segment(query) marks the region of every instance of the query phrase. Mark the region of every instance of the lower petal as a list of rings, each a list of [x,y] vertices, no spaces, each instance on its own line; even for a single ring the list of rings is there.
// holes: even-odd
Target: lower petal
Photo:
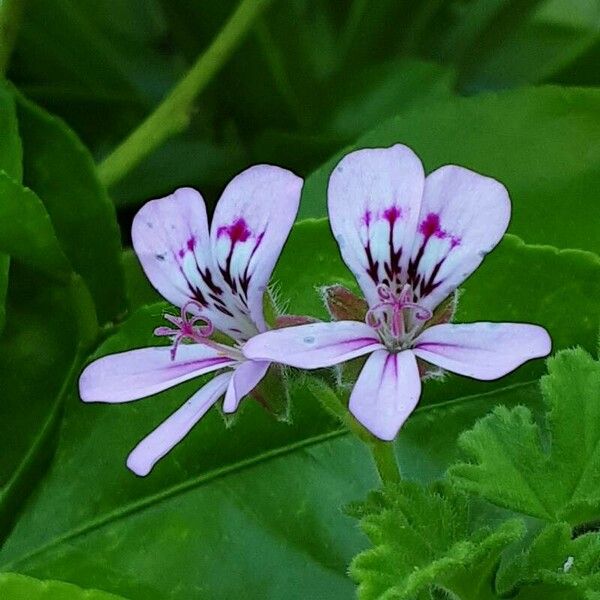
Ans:
[[[481,380],[493,380],[507,374],[529,360],[546,356],[551,350],[551,339],[546,330],[539,326],[531,324],[480,322],[469,324],[441,324],[427,329],[415,340],[413,351],[420,358],[452,372]]]
[[[349,408],[358,421],[377,437],[385,441],[393,440],[401,427],[418,403],[421,391],[421,383],[416,358],[410,350],[392,354],[385,350],[378,350],[369,357],[361,372],[350,397]]]
[[[383,347],[375,330],[364,323],[353,321],[340,321],[328,323],[317,323],[269,331],[251,338],[241,350],[247,358],[254,360],[264,360],[301,368],[311,369],[332,366],[371,352]]]
[[[224,413],[231,413],[236,411],[242,398],[255,388],[265,375],[271,362],[265,361],[256,361],[248,360],[236,367],[228,386],[223,406]]]
[[[85,368],[79,380],[80,398],[85,402],[104,402],[113,403],[126,402],[152,395],[203,374],[235,364],[236,361],[207,346],[196,344],[183,344],[178,347],[176,357],[172,360],[170,347],[154,347],[138,349],[103,357],[93,362]]]
[[[191,429],[217,401],[225,391],[232,376],[231,371],[217,376],[198,391],[182,406],[137,445],[127,459],[127,467],[138,475],[143,476],[147,475],[156,463],[184,438]]]

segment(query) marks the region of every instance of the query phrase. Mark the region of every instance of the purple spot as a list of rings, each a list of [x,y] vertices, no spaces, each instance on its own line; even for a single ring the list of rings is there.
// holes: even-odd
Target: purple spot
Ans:
[[[438,213],[429,213],[425,219],[420,225],[419,230],[425,237],[427,239],[433,236],[443,240],[449,236],[448,232],[442,229],[440,225],[440,219]],[[460,243],[460,238],[453,236],[451,238],[451,243],[453,247],[459,243]]]
[[[196,238],[193,236],[191,236],[188,240],[187,242],[187,246],[188,250],[193,251],[196,245]]]
[[[371,222],[371,218],[372,216],[371,211],[368,210],[364,213],[363,218],[363,222],[368,228]]]
[[[185,255],[185,251],[184,249],[180,249],[178,253],[179,256],[182,260]]]
[[[384,211],[383,216],[390,224],[393,228],[394,223],[401,217],[401,211],[397,206],[392,206]]]
[[[461,241],[461,238],[453,235],[452,237],[451,235],[451,248],[455,248],[456,246],[460,245]]]
[[[228,226],[222,226],[218,228],[217,235],[219,237],[226,235],[230,238],[232,245],[238,242],[243,242],[247,241],[251,234],[251,232],[243,218],[239,218]]]

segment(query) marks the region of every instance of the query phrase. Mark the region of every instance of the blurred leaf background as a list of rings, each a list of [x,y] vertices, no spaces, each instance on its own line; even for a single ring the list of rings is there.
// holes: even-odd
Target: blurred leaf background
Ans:
[[[349,598],[355,592],[346,570],[353,556],[367,546],[367,538],[339,508],[362,497],[378,482],[366,451],[323,412],[298,380],[293,388],[293,425],[277,424],[250,402],[230,430],[215,409],[145,481],[136,478],[123,467],[128,449],[185,400],[196,384],[188,384],[151,399],[121,407],[82,406],[74,384],[83,363],[94,356],[149,344],[165,306],[144,280],[130,248],[129,225],[139,205],[185,184],[198,188],[211,208],[230,177],[251,164],[268,161],[291,169],[306,178],[300,217],[324,217],[327,179],[337,159],[351,148],[408,143],[422,158],[427,171],[454,162],[497,178],[509,187],[514,208],[509,234],[466,286],[459,310],[460,320],[518,320],[542,323],[552,333],[555,350],[577,345],[596,352],[600,301],[600,0],[244,0],[254,13],[227,56],[214,57],[214,72],[193,102],[190,121],[119,176],[104,163],[213,44],[239,5],[234,1],[134,0],[0,0],[0,67],[6,66],[6,80],[0,87],[0,385],[0,569],[21,575],[0,575],[0,598],[128,598],[132,600],[208,598]],[[406,479],[426,484],[440,477],[457,456],[456,437],[497,404],[526,405],[538,416],[543,361],[533,361],[501,381],[482,384],[457,376],[429,384],[420,408],[400,436],[395,447]],[[275,275],[293,312],[325,316],[315,285],[354,282],[341,263],[325,221],[311,221],[297,225]],[[517,598],[584,598],[565,591],[524,589]]]

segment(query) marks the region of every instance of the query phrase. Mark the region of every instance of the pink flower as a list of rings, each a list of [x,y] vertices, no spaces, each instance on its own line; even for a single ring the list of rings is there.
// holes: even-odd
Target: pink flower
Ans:
[[[392,440],[418,403],[421,387],[417,357],[449,371],[477,379],[488,380],[499,378],[530,359],[547,355],[552,347],[549,335],[542,327],[529,324],[505,323],[438,324],[426,327],[435,308],[471,274],[500,240],[509,223],[510,201],[506,189],[498,182],[458,166],[443,166],[426,177],[419,158],[406,146],[397,145],[384,149],[364,149],[349,154],[341,160],[331,175],[328,191],[328,207],[331,226],[344,260],[355,276],[370,306],[364,322],[346,320],[305,325],[267,332],[252,338],[243,348],[244,355],[254,360],[276,361],[296,367],[310,369],[327,367],[370,353],[349,399],[349,409],[361,423],[380,439]]]
[[[219,398],[225,393],[224,412],[235,412],[242,398],[260,382],[269,367],[269,361],[246,359],[239,348],[246,340],[267,329],[263,313],[263,296],[270,277],[295,218],[298,209],[302,180],[290,172],[274,166],[260,165],[248,169],[235,177],[227,186],[216,207],[209,232],[204,201],[198,192],[189,188],[179,189],[168,197],[147,202],[136,215],[132,229],[133,245],[147,277],[164,298],[181,309],[181,316],[165,315],[171,325],[155,329],[155,335],[171,337],[174,345],[138,349],[100,358],[88,366],[82,374],[79,383],[81,399],[86,402],[127,402],[149,396],[206,373],[223,370],[139,444],[128,457],[127,466],[138,475],[147,475],[157,461],[175,446]],[[232,346],[210,337],[215,329],[232,339]]]

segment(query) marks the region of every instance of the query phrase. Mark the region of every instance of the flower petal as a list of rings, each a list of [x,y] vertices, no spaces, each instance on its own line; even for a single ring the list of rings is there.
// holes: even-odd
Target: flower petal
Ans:
[[[223,411],[226,413],[231,413],[236,411],[241,400],[245,396],[254,389],[266,374],[270,364],[268,361],[259,361],[247,360],[235,368],[233,375],[229,383],[223,405]]]
[[[191,429],[204,415],[215,402],[222,396],[232,376],[231,372],[219,374],[193,395],[186,403],[173,413],[151,433],[140,442],[130,454],[127,460],[127,467],[138,475],[143,476],[147,475],[156,463],[184,438]]]
[[[416,358],[410,350],[392,354],[385,350],[378,350],[369,357],[362,370],[351,394],[349,408],[355,418],[377,437],[383,440],[393,440],[401,427],[418,403],[421,391],[421,383]]]
[[[383,347],[375,330],[363,323],[352,321],[340,321],[328,323],[317,323],[269,331],[253,337],[243,346],[242,351],[246,357],[255,360],[265,360],[307,369],[328,367],[368,353]]]
[[[468,324],[440,324],[427,329],[414,341],[414,353],[422,359],[449,371],[477,379],[484,380],[496,379],[512,371],[528,360],[546,356],[551,350],[551,340],[546,330],[539,326],[530,324],[479,322]]]
[[[419,222],[408,269],[409,279],[415,294],[414,301],[431,310],[458,287],[481,263],[485,255],[495,247],[506,230],[510,219],[510,202],[508,193],[504,186],[495,180],[458,166],[447,165],[433,172],[426,178],[425,187]]]
[[[303,180],[289,171],[271,165],[257,165],[244,171],[232,179],[224,191],[216,207],[211,227],[211,243],[219,284],[224,290],[224,299],[228,308],[249,316],[260,332],[266,329],[263,313],[263,295],[275,265],[294,222],[298,209]]]
[[[81,399],[85,402],[102,402],[113,403],[126,402],[152,395],[203,374],[236,364],[236,361],[209,347],[197,344],[182,344],[178,347],[175,360],[171,360],[171,347],[152,347],[133,350],[103,357],[88,365],[80,376],[79,385]]]
[[[239,321],[222,300],[223,290],[216,282],[211,254],[206,212],[204,202],[200,194],[191,188],[181,188],[165,198],[149,201],[136,214],[132,227],[132,239],[135,251],[150,282],[167,300],[180,308],[190,300],[197,300],[204,308],[199,312],[211,320],[217,329],[231,335],[243,328],[249,336],[256,330],[247,318]]]
[[[420,159],[407,147],[399,144],[389,148],[379,149],[363,149],[346,155],[338,164],[330,177],[328,191],[328,205],[331,227],[339,245],[343,259],[354,274],[371,307],[378,303],[377,285],[382,283],[397,291],[402,288],[401,281],[406,281],[406,273],[418,220],[424,184],[424,173]]]

